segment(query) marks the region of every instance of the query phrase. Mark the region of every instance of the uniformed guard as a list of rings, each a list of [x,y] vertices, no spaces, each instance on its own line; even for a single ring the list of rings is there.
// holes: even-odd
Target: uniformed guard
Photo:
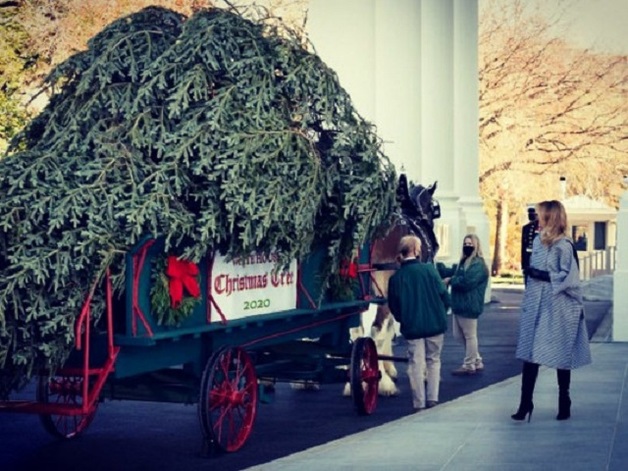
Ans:
[[[528,207],[528,218],[529,222],[523,226],[522,230],[521,247],[521,266],[524,276],[524,282],[527,282],[526,270],[529,267],[532,248],[534,238],[538,232],[538,218],[534,207]]]

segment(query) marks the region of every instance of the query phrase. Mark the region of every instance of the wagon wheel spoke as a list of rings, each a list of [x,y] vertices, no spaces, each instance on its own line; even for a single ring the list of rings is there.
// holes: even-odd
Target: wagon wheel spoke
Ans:
[[[57,404],[61,406],[73,406],[79,409],[83,404],[83,399],[82,392],[84,378],[79,376],[64,376],[61,375],[52,377],[43,376],[39,378],[37,390],[37,401],[49,404]],[[74,438],[84,431],[91,423],[97,411],[98,402],[95,402],[90,411],[85,414],[80,414],[68,415],[67,413],[53,414],[40,414],[39,418],[46,431],[54,436],[61,438],[68,439]]]
[[[351,356],[350,380],[354,405],[357,411],[361,415],[369,415],[374,412],[377,403],[379,380],[378,357],[374,341],[370,338],[366,337],[358,338],[354,344]]]
[[[254,367],[247,353],[241,348],[224,347],[213,354],[208,361],[202,378],[199,406],[199,417],[206,439],[220,451],[235,451],[243,446],[251,432],[257,409],[257,378]]]

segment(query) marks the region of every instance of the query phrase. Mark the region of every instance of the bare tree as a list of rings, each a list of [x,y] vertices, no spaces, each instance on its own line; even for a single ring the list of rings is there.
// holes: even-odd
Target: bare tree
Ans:
[[[555,24],[539,15],[530,2],[516,1],[512,2],[488,2],[480,17],[479,51],[480,55],[480,179],[481,191],[491,215],[495,216],[495,260],[493,271],[497,274],[501,268],[504,241],[502,224],[509,224],[508,204],[524,208],[523,202],[558,196],[550,182],[558,179],[557,174],[568,174],[571,191],[580,193],[587,192],[595,197],[607,196],[607,185],[591,184],[591,168],[598,169],[598,174],[616,171],[618,165],[625,165],[628,152],[627,56],[593,55],[589,50],[577,50],[555,35]],[[510,240],[508,253],[518,254],[517,241]]]

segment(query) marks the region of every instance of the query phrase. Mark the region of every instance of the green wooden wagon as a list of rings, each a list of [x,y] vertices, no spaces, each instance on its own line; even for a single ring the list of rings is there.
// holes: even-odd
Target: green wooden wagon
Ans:
[[[76,325],[76,345],[67,363],[52,376],[39,376],[36,401],[6,401],[0,405],[0,411],[38,413],[46,430],[62,438],[74,438],[88,427],[95,415],[100,401],[111,399],[187,403],[197,403],[200,423],[207,451],[236,451],[246,442],[252,430],[258,407],[261,384],[279,381],[350,382],[354,406],[359,414],[370,414],[375,410],[378,393],[378,356],[373,340],[366,336],[350,341],[350,328],[361,326],[361,315],[375,300],[370,298],[371,268],[369,246],[362,247],[354,268],[354,295],[351,301],[337,302],[322,294],[320,271],[324,252],[314,252],[299,264],[279,272],[270,268],[274,261],[262,257],[226,262],[218,254],[208,253],[196,266],[200,294],[190,314],[176,326],[160,324],[153,310],[156,269],[163,254],[163,241],[146,237],[126,255],[125,291],[121,298],[114,298],[109,275],[98,289],[105,289],[106,313],[95,327],[90,320],[91,295],[87,298]],[[254,264],[253,275],[239,272]]]

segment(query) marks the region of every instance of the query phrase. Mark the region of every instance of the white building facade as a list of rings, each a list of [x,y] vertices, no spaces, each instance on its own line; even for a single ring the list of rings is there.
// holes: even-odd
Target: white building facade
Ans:
[[[427,186],[437,181],[438,187],[435,196],[441,204],[442,216],[437,222],[437,234],[441,247],[438,259],[448,263],[458,259],[464,235],[471,232],[479,235],[488,258],[489,226],[479,193],[478,132],[479,103],[478,98],[478,0],[309,0],[308,33],[318,55],[338,74],[341,84],[349,93],[358,112],[366,119],[376,125],[378,134],[385,142],[384,151],[399,171],[404,171],[410,180]]]
[[[623,193],[620,202],[620,206],[617,217],[617,239],[618,245],[616,267],[613,276],[613,326],[612,337],[614,341],[620,341],[624,342],[628,341],[628,290],[624,288],[628,286],[628,252],[622,252],[621,248],[628,247],[628,190]],[[628,187],[628,177],[624,177],[624,183]]]

